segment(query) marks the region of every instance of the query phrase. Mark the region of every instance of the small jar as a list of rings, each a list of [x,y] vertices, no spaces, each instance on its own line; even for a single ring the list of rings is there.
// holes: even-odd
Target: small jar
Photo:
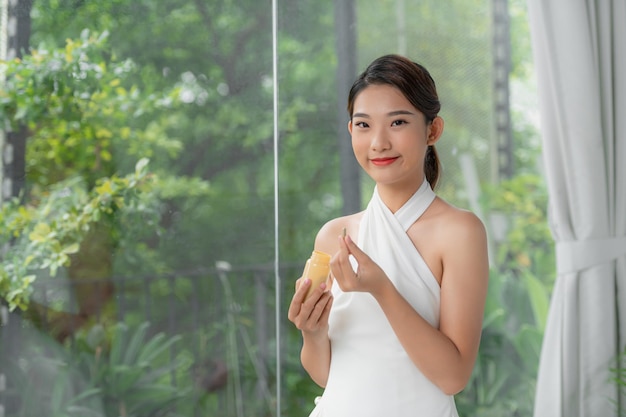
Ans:
[[[311,256],[307,261],[303,272],[302,279],[311,279],[311,285],[306,295],[305,299],[309,297],[313,291],[319,287],[322,282],[326,282],[328,289],[330,274],[330,262],[331,256],[325,252],[314,250],[311,255]]]

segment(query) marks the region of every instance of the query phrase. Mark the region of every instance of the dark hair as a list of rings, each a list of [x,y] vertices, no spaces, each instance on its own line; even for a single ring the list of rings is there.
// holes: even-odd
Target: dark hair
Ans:
[[[356,80],[350,89],[347,107],[350,117],[352,117],[355,99],[362,90],[371,85],[379,85],[384,84],[392,86],[398,89],[414,107],[424,115],[427,123],[432,122],[437,116],[441,107],[438,97],[435,82],[425,67],[402,56],[393,54],[383,56],[373,61]],[[429,145],[425,156],[424,171],[427,180],[434,189],[439,179],[440,173],[440,162],[434,145]]]

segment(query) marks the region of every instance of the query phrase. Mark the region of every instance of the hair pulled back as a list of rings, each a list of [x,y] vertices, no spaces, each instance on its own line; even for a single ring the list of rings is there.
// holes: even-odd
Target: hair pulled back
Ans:
[[[392,54],[380,57],[373,61],[355,81],[349,92],[347,108],[351,118],[354,110],[354,102],[359,93],[371,85],[389,85],[398,89],[412,105],[424,115],[427,123],[432,122],[437,116],[441,108],[434,80],[425,67],[402,56]],[[434,190],[440,177],[440,162],[434,145],[429,145],[425,156],[424,167],[424,172],[427,180]]]

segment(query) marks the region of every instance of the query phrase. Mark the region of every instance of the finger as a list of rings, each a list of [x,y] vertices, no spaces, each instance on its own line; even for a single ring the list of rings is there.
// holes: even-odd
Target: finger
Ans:
[[[360,263],[360,261],[369,259],[369,256],[359,248],[357,244],[352,240],[350,236],[345,237],[345,244],[347,249],[351,255],[353,255],[356,260]]]
[[[312,283],[311,279],[308,278],[304,279],[301,278],[296,281],[297,282],[297,286],[294,295],[294,300],[299,300],[301,303],[304,302],[305,297],[308,290]]]
[[[319,293],[316,290],[301,306],[301,308],[298,313],[294,318],[293,322],[299,330],[306,331],[314,330],[319,326],[318,322],[326,304],[330,296],[329,292]]]
[[[324,308],[321,316],[319,320],[320,323],[328,323],[330,313],[334,299],[335,298],[331,296],[326,304]]]
[[[360,249],[352,239],[351,236],[347,235],[343,240],[346,247],[348,251],[352,252],[353,250],[358,253],[363,253]]]
[[[289,320],[293,321],[300,312],[305,297],[308,289],[311,285],[311,279],[305,279],[298,287],[292,299],[288,312],[288,316]]]
[[[353,249],[357,250],[359,254],[365,254],[354,244],[349,235],[345,237],[340,237],[340,247],[337,259],[336,259],[345,277],[347,272],[350,274],[346,276],[353,275],[353,271],[352,264],[350,260],[350,255],[354,256],[354,257],[358,262],[358,258],[353,254]]]
[[[332,297],[330,292],[325,292],[322,296],[317,302],[311,312],[308,319],[312,322],[316,324],[320,322],[323,316],[325,311],[329,308],[329,303],[331,303]]]
[[[349,255],[349,249],[347,245],[347,241],[349,238],[349,236],[340,236],[338,237],[339,241],[339,252],[342,253],[348,253]]]
[[[340,235],[338,238],[339,249],[336,253],[331,260],[331,275],[338,275],[339,280],[341,280],[346,263],[349,267],[350,262],[349,259],[350,253],[345,240],[346,238]]]
[[[295,317],[298,316],[298,320],[308,320],[319,299],[321,298],[324,293],[326,287],[324,283],[320,284],[319,288],[315,288],[307,297],[308,289],[311,285],[311,280],[307,279],[307,283],[306,288],[302,285],[298,292],[302,291],[302,295],[298,294],[294,295],[290,309],[291,314]]]
[[[327,287],[326,283],[323,282],[318,285],[318,287],[313,289],[310,294],[307,292],[308,295],[305,294],[305,298],[303,302],[303,306],[313,309],[316,304],[325,292]]]

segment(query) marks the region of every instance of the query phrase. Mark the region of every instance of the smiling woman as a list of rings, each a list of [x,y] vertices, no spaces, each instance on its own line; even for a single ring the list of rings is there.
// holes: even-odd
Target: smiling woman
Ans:
[[[355,108],[348,126],[352,138],[353,148],[357,161],[369,176],[377,182],[393,181],[396,185],[401,186],[403,181],[412,181],[425,175],[426,154],[432,150],[443,131],[443,119],[438,116],[430,119],[414,107],[398,88],[389,84],[378,84],[374,83],[363,90],[349,107]],[[404,174],[387,170],[376,172],[375,167],[392,167],[405,171]],[[432,177],[428,181],[436,184],[438,178]],[[380,176],[390,176],[387,181]]]
[[[304,299],[312,284],[308,279],[299,281],[289,309],[288,318],[301,330],[303,341],[301,361],[313,380],[326,389],[311,416],[336,417],[351,415],[373,417],[389,413],[394,416],[458,417],[453,396],[464,388],[470,377],[478,351],[488,279],[486,233],[481,221],[471,213],[454,207],[435,195],[425,173],[426,154],[443,133],[443,120],[436,114],[439,107],[434,83],[425,68],[401,56],[391,55],[376,59],[354,83],[349,98],[350,130],[354,152],[359,163],[376,184],[373,197],[365,211],[331,220],[322,227],[316,237],[315,249],[333,254],[330,269],[335,282],[329,292],[325,283],[314,289],[312,296]],[[340,230],[348,230],[348,236],[340,236]],[[435,106],[423,107],[423,101]]]

